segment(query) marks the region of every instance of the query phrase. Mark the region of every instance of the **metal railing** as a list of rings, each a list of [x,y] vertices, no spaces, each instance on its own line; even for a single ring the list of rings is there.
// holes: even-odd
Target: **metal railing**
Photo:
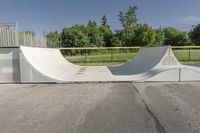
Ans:
[[[110,63],[112,63],[110,64],[119,62],[120,63],[128,60],[129,59],[133,58],[139,49],[140,48],[142,48],[139,46],[135,46],[137,47],[86,47],[82,48],[78,47],[72,48],[59,48],[65,57],[69,60],[74,63],[100,63],[105,62]],[[200,46],[172,46],[172,48],[176,57],[177,57],[179,61],[186,63],[191,63],[195,62],[200,61]]]
[[[30,34],[32,33],[20,32],[14,29],[11,29],[7,27],[0,27],[0,47],[19,47],[21,45],[25,46],[38,47],[46,47],[46,38],[44,37],[40,37],[36,35]]]
[[[75,63],[78,62],[94,62],[98,60],[94,60],[89,58],[92,56],[97,55],[102,55],[102,56],[106,55],[106,58],[103,60],[101,61],[106,62],[111,62],[111,63],[116,61],[115,56],[116,54],[123,53],[135,53],[139,50],[140,46],[137,46],[133,47],[85,47],[79,48],[81,47],[67,48],[59,48],[63,54],[65,56],[70,57],[74,57],[79,56],[80,58],[80,60],[78,60],[74,61],[74,60],[70,58],[68,59]],[[124,61],[124,59],[121,59],[117,61]],[[99,62],[101,62],[100,60]]]

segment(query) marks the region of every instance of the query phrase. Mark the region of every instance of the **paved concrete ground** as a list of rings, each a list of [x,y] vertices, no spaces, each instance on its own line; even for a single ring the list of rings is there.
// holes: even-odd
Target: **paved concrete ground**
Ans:
[[[97,84],[64,84],[24,85],[4,84],[0,85],[0,133],[200,133],[200,83],[133,83],[101,83]]]
[[[139,91],[141,95],[145,101],[148,105],[148,106],[151,111],[159,121],[159,122],[164,128],[166,133],[200,133],[200,83],[196,83],[192,82],[194,83],[160,83],[134,84],[134,85]]]

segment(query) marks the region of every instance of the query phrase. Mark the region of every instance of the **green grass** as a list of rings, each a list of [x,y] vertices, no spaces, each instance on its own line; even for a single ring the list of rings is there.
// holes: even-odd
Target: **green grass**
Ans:
[[[86,59],[85,56],[65,56],[66,59],[73,63],[81,65],[89,65],[87,64],[92,65],[116,65],[121,64],[134,57],[136,53],[122,53],[118,54],[113,54],[113,58],[112,59],[111,54],[97,55],[87,55]]]
[[[103,54],[99,54],[99,53],[95,55],[94,52],[92,55],[88,55],[87,54],[86,59],[84,55],[74,56],[65,56],[66,59],[73,63],[80,65],[108,65],[106,66],[122,64],[123,63],[130,59],[131,59],[137,54],[135,53],[114,53],[112,58],[111,56],[112,55],[107,53]],[[191,64],[200,61],[200,50],[191,50],[190,53],[190,59],[189,56],[189,50],[174,50],[174,53],[178,60],[183,64]]]
[[[181,61],[200,61],[200,50],[190,50],[190,59],[189,56],[189,50],[174,50],[174,53],[177,58]]]

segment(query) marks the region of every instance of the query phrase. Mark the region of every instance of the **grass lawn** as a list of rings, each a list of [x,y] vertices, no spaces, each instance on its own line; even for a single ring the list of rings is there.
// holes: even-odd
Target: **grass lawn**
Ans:
[[[65,56],[66,59],[73,63],[80,65],[116,65],[121,64],[134,57],[136,53],[122,53],[118,54],[113,54],[112,58],[111,55],[112,54],[96,55],[87,55],[86,59],[85,56]]]
[[[86,58],[83,54],[83,56],[65,56],[66,59],[73,63],[80,65],[105,65],[109,66],[114,65],[118,65],[123,63],[130,59],[131,59],[137,54],[135,53],[114,53],[112,57],[111,54],[100,54],[94,55],[96,54],[91,55],[87,55]],[[190,59],[189,56],[189,50],[174,50],[174,53],[178,60],[183,64],[191,64],[200,61],[200,50],[190,50]]]

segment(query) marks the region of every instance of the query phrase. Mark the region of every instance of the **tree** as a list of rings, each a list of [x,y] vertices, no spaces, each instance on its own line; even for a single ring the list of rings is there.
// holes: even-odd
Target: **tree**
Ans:
[[[111,40],[113,36],[113,34],[109,24],[107,23],[107,19],[105,15],[102,17],[102,19],[101,26],[99,28],[103,35],[103,38],[104,46],[110,47],[115,45],[112,45]]]
[[[186,45],[191,44],[191,41],[187,32],[182,32],[175,38],[180,41],[177,42],[177,45]]]
[[[60,47],[61,41],[60,43],[61,39],[61,35],[56,31],[55,32],[51,32],[47,34],[46,38],[47,40],[47,46],[50,47]]]
[[[101,20],[101,24],[102,26],[106,26],[107,24],[107,19],[105,15],[104,15]]]
[[[103,39],[103,35],[99,28],[98,27],[95,21],[89,21],[86,27],[86,33],[89,39],[89,43],[92,45],[98,46],[102,46],[104,44]]]
[[[185,32],[183,32],[175,28],[171,27],[166,27],[168,28],[164,28],[163,31],[165,36],[164,45],[186,45],[190,44],[190,40],[188,34]]]
[[[118,34],[117,36],[116,34],[112,36],[111,41],[111,46],[121,46],[122,45],[122,41],[119,39]]]
[[[118,31],[118,36],[121,41],[122,41],[122,45],[125,46],[129,46],[133,45],[135,36],[135,31],[136,27],[134,26],[135,27],[126,28],[120,31]]]
[[[154,45],[156,40],[156,34],[154,30],[146,24],[139,24],[135,29],[134,33],[135,33],[134,37],[132,41],[133,41],[132,44],[137,45],[147,46],[148,45]]]
[[[62,30],[61,37],[61,43],[63,47],[82,47],[89,46],[89,39],[87,35],[86,36],[84,29],[85,31],[85,26],[83,25],[75,25],[69,28],[67,28],[67,27]]]
[[[198,45],[200,45],[200,24],[199,24],[193,28],[190,32],[189,34],[192,41],[192,43],[194,43]]]
[[[156,33],[155,36],[155,41],[154,45],[162,45],[165,38],[164,32],[160,29],[154,29],[155,33]]]
[[[120,32],[119,30],[118,33],[119,40],[121,40],[123,45],[126,46],[128,46],[133,45],[134,41],[135,34],[135,30],[137,27],[137,19],[136,14],[137,6],[130,6],[127,12],[124,12],[120,11],[118,17],[119,15],[119,21],[120,21],[123,28]]]
[[[110,40],[111,40],[111,46],[123,46],[122,37],[122,30],[115,30],[113,33],[113,34]]]
[[[156,34],[155,30],[151,28],[151,27],[146,24],[138,24],[137,26],[133,26],[129,28],[122,30],[120,34],[121,34],[121,39],[124,46],[134,46],[138,45],[142,46],[151,45],[155,45],[156,41]]]
[[[123,13],[125,12],[120,11],[118,17],[119,15],[119,21],[121,22],[122,26],[124,29],[134,26],[136,26],[137,22],[136,12],[137,8],[137,6],[130,6],[127,12]]]
[[[103,25],[99,27],[100,30],[103,36],[103,41],[105,46],[109,47],[113,46],[111,43],[111,39],[113,35],[112,31],[109,25],[104,25],[103,27]]]
[[[25,33],[25,35],[30,35],[35,36],[36,35],[34,31],[24,31],[21,33]]]

